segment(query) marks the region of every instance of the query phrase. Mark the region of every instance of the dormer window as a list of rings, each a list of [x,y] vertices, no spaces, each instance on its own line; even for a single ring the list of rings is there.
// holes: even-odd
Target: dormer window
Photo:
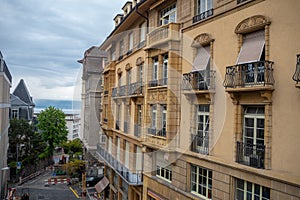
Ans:
[[[164,25],[174,22],[176,22],[176,4],[171,4],[173,5],[169,6],[161,11],[160,14],[160,25]]]

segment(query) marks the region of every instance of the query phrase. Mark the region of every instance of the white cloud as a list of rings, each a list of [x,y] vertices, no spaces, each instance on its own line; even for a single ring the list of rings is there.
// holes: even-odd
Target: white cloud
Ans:
[[[114,27],[113,19],[116,14],[121,12],[121,8],[127,0],[65,0],[53,1],[55,0],[1,0],[0,13],[1,13],[0,24],[1,27],[0,36],[1,51],[12,74],[13,78],[13,89],[20,79],[24,79],[31,94],[36,99],[46,98],[53,99],[73,99],[74,93],[74,88],[73,84],[77,80],[81,65],[76,61],[82,58],[85,50],[92,46],[99,46],[111,32]]]

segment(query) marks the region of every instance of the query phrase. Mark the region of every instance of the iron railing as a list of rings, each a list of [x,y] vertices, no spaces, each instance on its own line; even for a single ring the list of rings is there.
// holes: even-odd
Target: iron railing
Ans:
[[[134,125],[134,136],[137,137],[141,137],[141,126],[137,124],[138,125]]]
[[[119,88],[119,96],[127,96],[127,86],[125,85],[121,86]]]
[[[295,82],[296,80],[297,85],[300,81],[300,54],[297,55],[297,60],[296,69],[294,74],[292,78]]]
[[[158,80],[152,80],[148,82],[148,87],[157,87],[158,85]]]
[[[134,82],[136,83],[131,83],[129,86],[129,95],[142,95],[143,93],[143,83],[141,82]]]
[[[158,130],[155,128],[148,128],[148,134],[154,135],[155,136],[166,137],[166,129],[162,129]]]
[[[148,82],[148,87],[155,87],[162,86],[166,86],[168,82],[168,78],[161,78],[163,79],[156,80],[152,80]]]
[[[193,17],[193,23],[195,23],[203,20],[204,19],[205,19],[213,15],[213,9],[209,9],[211,10],[208,10]]]
[[[226,67],[226,70],[225,79],[223,83],[224,87],[227,88],[250,87],[255,86],[270,86],[274,85],[273,68],[272,69],[273,62],[269,61],[256,61],[258,62],[253,62],[235,65]]]
[[[214,89],[215,83],[214,85],[215,79],[215,71],[211,70],[198,70],[200,71],[195,71],[188,73],[183,74],[183,82],[182,89],[185,90],[210,90]]]
[[[191,134],[191,142],[192,140],[191,147],[191,151],[198,153],[199,153],[203,154],[208,155],[209,151],[209,139],[208,134],[204,136],[202,135]]]
[[[114,88],[112,88],[112,97],[117,97],[118,95],[118,88],[116,87]]]
[[[143,184],[142,175],[142,171],[140,170],[132,170],[128,169],[125,165],[120,162],[109,153],[99,144],[97,146],[97,152],[102,159],[119,175],[121,176],[123,180],[124,180],[130,185],[141,185]]]
[[[236,162],[249,166],[257,168],[264,168],[265,146],[266,145],[260,144],[255,144],[257,145],[240,142],[237,142],[237,149],[236,158]]]

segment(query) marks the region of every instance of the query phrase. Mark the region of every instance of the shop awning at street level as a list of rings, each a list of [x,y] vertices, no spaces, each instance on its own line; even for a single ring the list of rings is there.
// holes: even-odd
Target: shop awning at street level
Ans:
[[[105,175],[95,186],[96,191],[99,193],[100,193],[109,185],[109,181],[107,177]]]

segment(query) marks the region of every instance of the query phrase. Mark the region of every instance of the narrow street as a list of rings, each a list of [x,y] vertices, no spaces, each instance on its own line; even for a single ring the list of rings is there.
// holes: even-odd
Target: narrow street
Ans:
[[[47,182],[48,178],[50,178],[52,173],[48,172],[40,176],[27,182],[20,186],[16,187],[17,191],[17,196],[22,196],[22,194],[28,193],[31,200],[74,200],[78,199],[71,189],[70,188],[66,183],[58,183],[55,185],[51,185],[45,186]]]

